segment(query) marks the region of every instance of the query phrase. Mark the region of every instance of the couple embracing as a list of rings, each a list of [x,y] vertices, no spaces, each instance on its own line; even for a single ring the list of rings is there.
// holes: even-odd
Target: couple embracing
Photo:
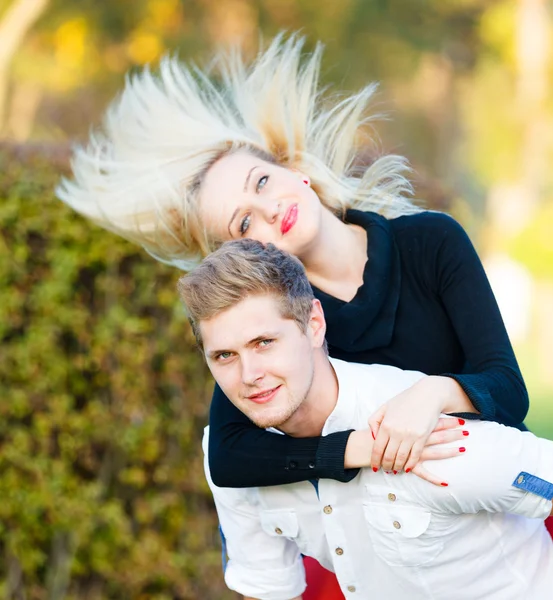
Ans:
[[[181,283],[181,289],[216,381],[206,445],[210,478],[228,546],[227,583],[249,598],[295,598],[303,592],[301,554],[311,556],[336,573],[342,594],[354,598],[538,598],[551,578],[551,542],[542,523],[551,510],[552,444],[520,431],[528,406],[526,389],[484,270],[465,232],[451,217],[421,210],[410,202],[405,160],[383,155],[366,168],[355,164],[373,86],[332,104],[318,90],[320,48],[302,60],[302,40],[293,36],[287,40],[277,39],[249,65],[232,55],[216,78],[167,59],[157,77],[146,71],[130,79],[122,95],[109,109],[104,130],[74,154],[74,181],[65,181],[57,191],[64,201],[99,224],[143,246],[152,256],[186,270],[226,242],[232,241]],[[263,257],[261,271],[282,272],[282,294],[302,298],[286,309],[270,287],[250,294],[232,290],[248,284],[246,262],[234,272],[212,313],[192,315],[192,282],[210,281],[196,293],[199,308],[208,307],[221,278],[217,260],[242,253],[278,255],[276,267]],[[271,330],[276,328],[291,345],[283,353]],[[266,318],[268,328],[249,336]]]

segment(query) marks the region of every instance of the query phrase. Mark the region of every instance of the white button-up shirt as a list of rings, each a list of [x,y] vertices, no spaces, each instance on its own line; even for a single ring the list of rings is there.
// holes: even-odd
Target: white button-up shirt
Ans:
[[[471,434],[462,440],[467,452],[457,457],[426,463],[426,467],[449,483],[449,487],[437,487],[411,474],[390,475],[364,468],[351,483],[324,480],[261,488],[235,489],[215,487],[209,475],[207,456],[205,462],[208,481],[213,492],[229,559],[224,577],[228,587],[244,595],[265,600],[287,600],[301,594],[306,586],[301,554],[313,557],[335,574],[346,599],[397,600],[546,600],[553,598],[553,543],[542,522],[551,512],[552,501],[513,485],[527,477],[547,486],[553,479],[553,442],[491,422],[467,421],[465,427]],[[368,419],[378,406],[418,381],[423,375],[386,366],[353,364],[331,359],[339,384],[339,395],[335,409],[327,419],[322,435],[342,430],[367,428]],[[203,451],[207,453],[207,427]]]

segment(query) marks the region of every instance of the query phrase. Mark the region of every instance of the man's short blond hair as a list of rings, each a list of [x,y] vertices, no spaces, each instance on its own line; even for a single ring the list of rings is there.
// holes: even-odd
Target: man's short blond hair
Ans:
[[[301,330],[305,333],[310,318],[314,296],[303,266],[297,258],[279,249],[272,244],[266,244],[250,239],[245,239],[227,242],[209,256],[192,271],[178,280],[177,287],[181,299],[187,308],[190,321],[199,346],[203,347],[199,324],[212,318],[248,297],[259,295],[273,295],[277,301],[282,317],[296,321]]]

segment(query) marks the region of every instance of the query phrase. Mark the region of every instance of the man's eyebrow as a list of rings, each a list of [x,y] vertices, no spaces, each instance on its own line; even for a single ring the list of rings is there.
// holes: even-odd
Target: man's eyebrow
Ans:
[[[261,341],[269,339],[274,339],[278,337],[278,336],[277,332],[272,332],[268,331],[259,335],[247,342],[248,347],[249,346],[254,345]]]

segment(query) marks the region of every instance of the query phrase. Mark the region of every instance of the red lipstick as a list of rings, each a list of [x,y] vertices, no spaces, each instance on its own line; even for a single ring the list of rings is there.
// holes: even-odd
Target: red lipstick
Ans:
[[[281,222],[281,226],[280,228],[283,235],[290,231],[295,224],[297,220],[298,216],[298,204],[292,204],[288,209],[285,214]]]

